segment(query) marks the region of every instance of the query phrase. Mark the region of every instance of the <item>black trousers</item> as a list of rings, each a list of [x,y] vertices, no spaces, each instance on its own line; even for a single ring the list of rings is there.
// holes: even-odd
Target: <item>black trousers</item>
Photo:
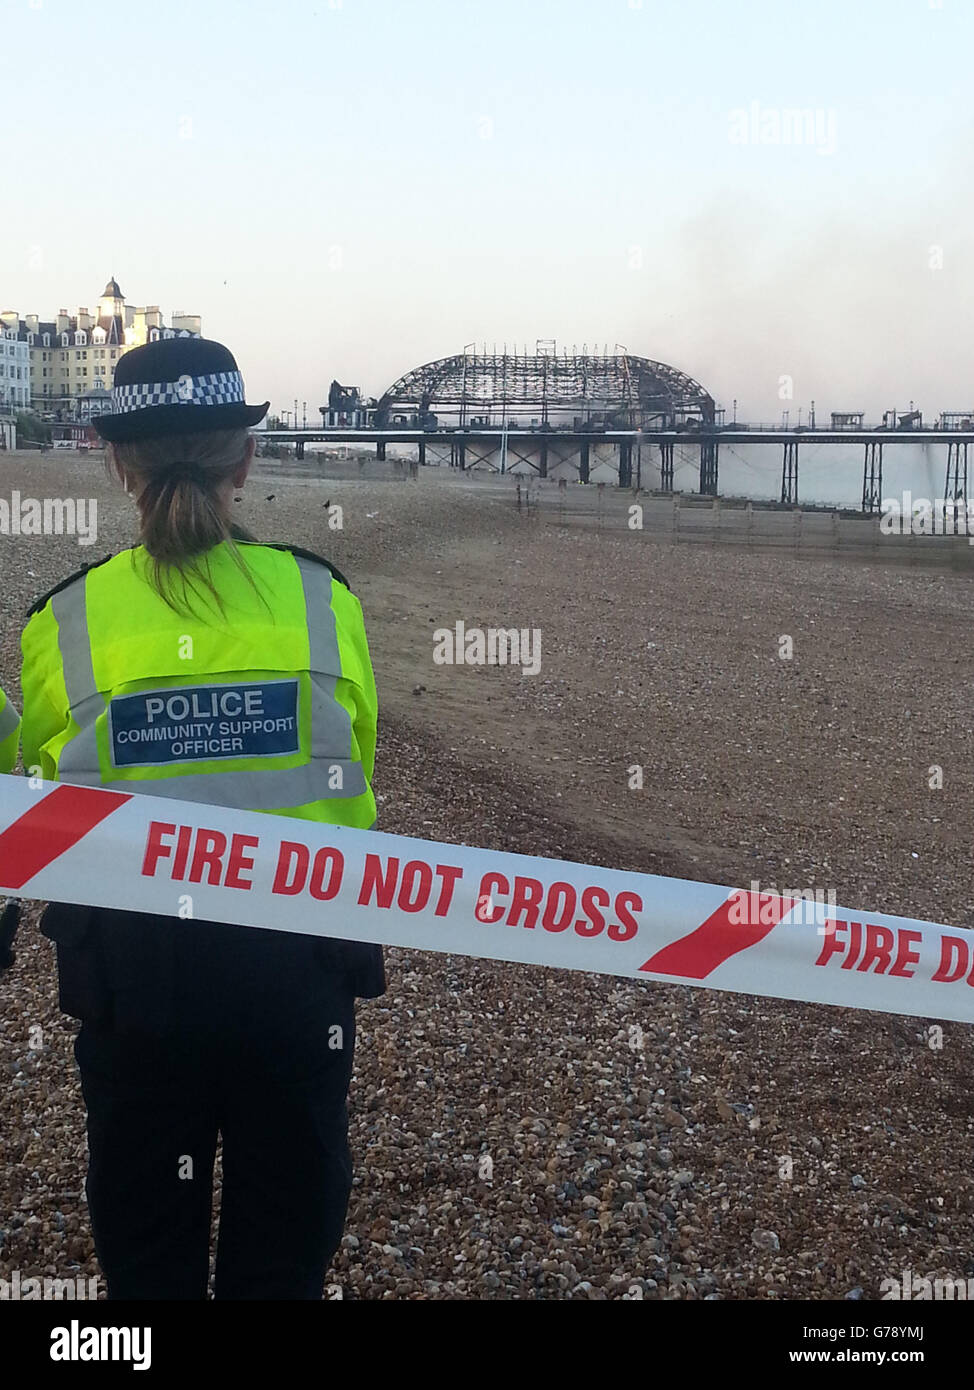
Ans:
[[[214,1288],[216,1299],[321,1299],[327,1267],[340,1242],[351,1185],[346,1102],[354,1049],[354,992],[349,974],[326,967],[306,937],[216,924],[132,916],[131,925],[164,933],[169,961],[165,1010],[146,1009],[151,1031],[133,1025],[133,1007],[125,1009],[123,1027],[114,1016],[85,1020],[74,1044],[88,1116],[89,1169],[86,1187],[95,1245],[111,1299],[202,1299],[207,1296],[214,1159],[218,1134],[221,1138],[223,1176]],[[117,939],[112,946],[116,959],[125,957]]]

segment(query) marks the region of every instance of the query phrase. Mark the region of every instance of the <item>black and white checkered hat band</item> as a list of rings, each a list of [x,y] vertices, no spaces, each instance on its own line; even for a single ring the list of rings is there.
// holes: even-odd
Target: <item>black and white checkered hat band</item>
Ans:
[[[234,371],[224,371],[197,377],[185,374],[173,382],[153,383],[137,383],[114,387],[112,391],[112,414],[122,414],[155,406],[178,405],[214,406],[243,403],[245,399],[241,373]]]

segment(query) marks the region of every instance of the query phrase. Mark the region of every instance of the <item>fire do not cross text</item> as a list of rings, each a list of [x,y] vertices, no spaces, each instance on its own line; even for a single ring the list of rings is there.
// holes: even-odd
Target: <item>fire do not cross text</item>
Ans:
[[[554,933],[569,931],[586,940],[604,935],[616,943],[634,939],[640,927],[635,915],[645,906],[639,893],[627,888],[613,894],[601,884],[579,887],[564,881],[545,882],[527,874],[509,876],[490,870],[480,876],[471,915],[479,924],[542,929]],[[141,872],[146,877],[168,876],[170,880],[250,891],[261,837],[159,821],[149,824]],[[397,856],[367,853],[354,886],[349,885],[345,900],[363,906],[418,914],[430,907],[434,916],[443,918],[450,912],[457,883],[463,878],[463,867],[414,859],[403,861]],[[339,847],[324,846],[314,850],[301,842],[284,839],[277,843],[271,893],[288,897],[306,894],[322,903],[336,899],[346,882],[346,859]]]

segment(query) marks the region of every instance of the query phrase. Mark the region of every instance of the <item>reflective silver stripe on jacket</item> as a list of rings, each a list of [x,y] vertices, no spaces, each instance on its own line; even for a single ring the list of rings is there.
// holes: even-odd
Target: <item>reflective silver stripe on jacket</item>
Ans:
[[[86,583],[82,578],[53,596],[51,603],[58,630],[58,641],[69,710],[80,731],[63,747],[58,764],[58,774],[70,781],[84,780],[100,784],[100,771],[97,750],[95,721],[106,709],[105,701],[97,689],[94,678],[86,611]]]
[[[81,770],[65,772],[63,757],[59,766],[59,777],[68,782],[100,786],[111,790],[206,803],[237,809],[270,810],[300,806],[317,800],[353,797],[367,792],[364,771],[360,763],[340,759],[320,760],[292,769],[245,770],[184,775],[149,779],[119,779],[102,782],[100,771]],[[340,780],[340,787],[328,786],[331,779]],[[334,775],[339,768],[342,774],[340,779]]]
[[[346,756],[351,750],[352,727],[349,713],[335,698],[336,682],[342,670],[335,615],[331,607],[332,575],[325,566],[294,556],[302,580],[309,637],[309,667],[311,674],[311,722],[312,740],[311,753],[313,758],[333,758],[338,749]]]
[[[20,722],[16,708],[7,699],[0,711],[0,742],[15,732]]]
[[[169,798],[212,803],[238,809],[284,809],[323,799],[356,797],[368,791],[362,764],[350,759],[352,731],[350,713],[334,698],[341,665],[335,617],[330,605],[332,576],[326,567],[295,557],[302,578],[309,634],[311,690],[311,763],[290,769],[250,769],[179,774],[163,778],[118,778],[103,782],[98,758],[95,722],[107,706],[95,683],[87,619],[85,582],[73,583],[50,600],[58,628],[58,639],[68,703],[80,731],[62,748],[57,775],[65,781]]]

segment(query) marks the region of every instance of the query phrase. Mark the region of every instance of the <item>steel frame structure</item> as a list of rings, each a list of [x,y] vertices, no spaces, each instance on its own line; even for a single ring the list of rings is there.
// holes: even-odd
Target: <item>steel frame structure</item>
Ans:
[[[798,440],[786,441],[783,446],[781,493],[780,500],[782,504],[798,505]]]
[[[950,501],[962,501],[966,506],[968,498],[968,442],[950,443],[948,445],[944,499]]]
[[[882,441],[867,441],[865,445],[864,464],[863,469],[862,512],[869,514],[881,510],[883,488],[883,451],[884,445]]]
[[[431,362],[411,370],[391,385],[378,402],[374,422],[380,430],[397,421],[427,428],[435,418],[438,427],[534,427],[542,430],[667,429],[687,424],[705,427],[714,424],[716,412],[714,400],[699,383],[675,367],[626,353],[597,355],[564,351],[560,356],[552,351],[532,354],[463,353]]]

